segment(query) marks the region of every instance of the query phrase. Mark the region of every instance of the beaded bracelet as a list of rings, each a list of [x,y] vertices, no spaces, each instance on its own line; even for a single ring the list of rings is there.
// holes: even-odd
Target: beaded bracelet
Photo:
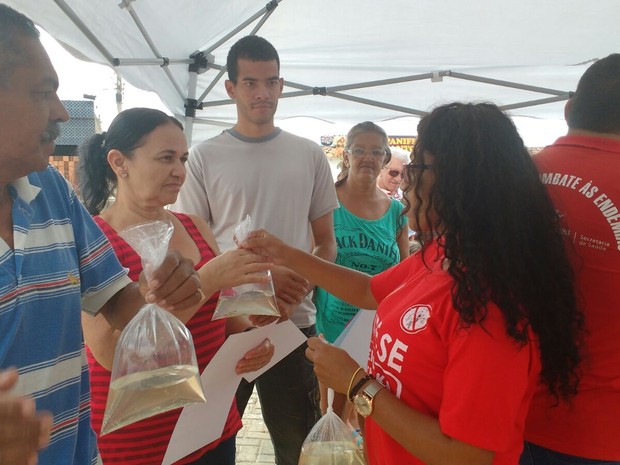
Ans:
[[[348,395],[349,401],[353,402],[353,398],[357,393],[363,386],[367,381],[374,379],[373,375],[367,374],[361,379],[353,387],[349,392]]]

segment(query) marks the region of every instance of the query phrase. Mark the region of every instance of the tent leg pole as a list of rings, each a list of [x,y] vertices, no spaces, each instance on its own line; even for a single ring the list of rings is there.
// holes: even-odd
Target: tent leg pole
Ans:
[[[187,144],[190,148],[192,141],[193,127],[196,110],[198,107],[198,103],[196,99],[198,73],[195,71],[190,69],[188,87],[188,96],[186,104],[185,119],[185,123],[184,130]]]

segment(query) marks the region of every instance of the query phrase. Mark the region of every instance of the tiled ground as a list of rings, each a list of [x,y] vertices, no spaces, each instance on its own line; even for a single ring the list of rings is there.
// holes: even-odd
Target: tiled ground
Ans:
[[[236,465],[274,465],[275,463],[273,447],[266,427],[263,421],[261,413],[260,406],[256,392],[254,392],[248,403],[244,414],[243,421],[244,426],[238,433],[236,442],[237,448]]]

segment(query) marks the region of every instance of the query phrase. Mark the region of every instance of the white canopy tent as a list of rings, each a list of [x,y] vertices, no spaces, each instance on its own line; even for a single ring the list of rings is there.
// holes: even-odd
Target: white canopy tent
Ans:
[[[2,0],[26,14],[79,57],[116,67],[118,73],[135,87],[155,91],[172,112],[184,121],[189,140],[197,142],[234,123],[237,112],[224,91],[225,61],[229,47],[241,36],[255,33],[268,39],[279,51],[285,91],[276,116],[283,126],[295,120],[335,123],[339,129],[367,119],[387,124],[405,116],[411,135],[416,130],[408,117],[420,115],[438,103],[459,100],[493,101],[515,116],[554,121],[563,119],[563,105],[589,63],[620,49],[620,2],[616,0],[502,0],[384,0],[271,0],[129,0]]]

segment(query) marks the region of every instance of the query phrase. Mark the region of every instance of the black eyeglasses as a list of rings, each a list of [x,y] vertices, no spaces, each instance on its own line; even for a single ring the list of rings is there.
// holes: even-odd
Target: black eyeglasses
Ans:
[[[416,171],[421,172],[428,169],[432,169],[433,165],[431,164],[411,162],[404,165],[403,176],[405,181],[410,183],[414,180]]]

